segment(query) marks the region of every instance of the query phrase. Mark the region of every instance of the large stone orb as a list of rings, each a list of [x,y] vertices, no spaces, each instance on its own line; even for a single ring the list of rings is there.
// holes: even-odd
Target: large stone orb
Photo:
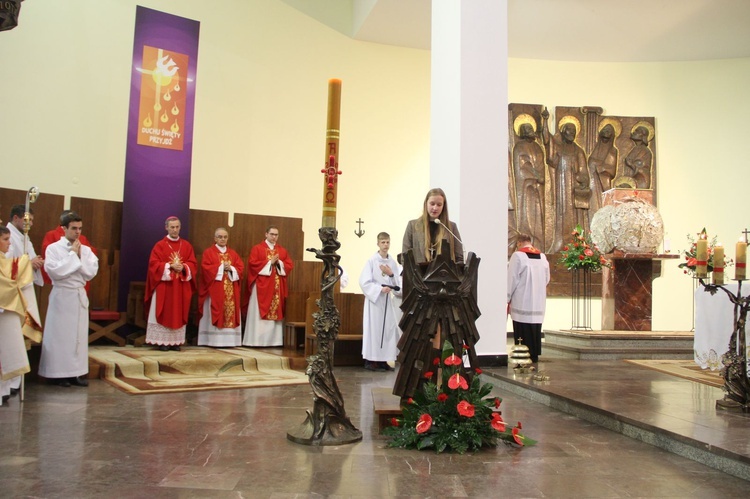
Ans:
[[[616,249],[628,253],[655,253],[663,238],[664,231],[662,218],[654,206],[638,198],[627,198],[616,204],[604,206],[596,212],[591,222],[592,240],[599,248],[602,253],[610,253]]]

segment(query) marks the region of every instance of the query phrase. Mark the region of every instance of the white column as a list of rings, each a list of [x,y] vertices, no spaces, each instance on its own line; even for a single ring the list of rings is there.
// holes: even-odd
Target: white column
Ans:
[[[473,252],[480,258],[478,291],[479,305],[482,315],[477,323],[481,338],[476,350],[480,356],[507,354],[506,339],[507,250],[508,169],[507,24],[507,0],[432,0],[431,94],[431,134],[430,185],[445,189],[451,217],[458,224],[466,250]]]

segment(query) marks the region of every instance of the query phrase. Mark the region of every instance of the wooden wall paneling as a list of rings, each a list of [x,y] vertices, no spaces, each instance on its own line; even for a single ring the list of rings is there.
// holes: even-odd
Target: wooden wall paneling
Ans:
[[[286,248],[292,260],[303,260],[304,250],[304,233],[302,229],[302,219],[264,215],[234,214],[234,220],[233,233],[237,233],[236,247],[244,249],[243,258],[247,258],[251,248],[264,240],[266,228],[270,225],[276,225],[279,229],[279,244]]]
[[[73,197],[70,204],[70,208],[78,213],[83,219],[83,232],[94,248],[105,248],[111,251],[120,250],[121,246],[122,214],[122,202],[94,199]],[[112,254],[109,261],[113,261]]]
[[[86,198],[72,197],[69,208],[78,213],[83,220],[83,232],[93,247],[99,260],[99,269],[97,275],[91,282],[89,293],[90,306],[92,310],[117,310],[119,266],[119,251],[121,246],[122,202]]]
[[[97,250],[99,268],[97,274],[91,282],[90,288],[88,293],[90,310],[109,310],[109,298],[111,290],[112,280],[111,281],[112,268],[114,257],[112,252],[106,249]],[[114,293],[117,293],[115,285]]]
[[[289,290],[309,292],[320,291],[321,285],[321,277],[323,269],[323,261],[308,261],[298,260],[294,262],[294,268],[288,279],[288,286]]]
[[[59,226],[59,216],[64,208],[64,196],[60,195],[45,193],[42,186],[40,186],[40,193],[35,203],[31,205],[34,216],[33,226],[29,232],[29,237],[36,252],[41,252],[41,244],[46,232]],[[27,190],[11,189],[0,187],[0,219],[2,219],[4,225],[8,223],[10,211],[13,205],[25,203]]]
[[[184,237],[190,241],[194,248],[197,257],[199,258],[205,250],[214,244],[214,233],[217,228],[224,227],[230,232],[229,246],[241,255],[243,254],[237,249],[231,228],[228,227],[228,214],[224,212],[201,210],[195,210],[191,209],[189,227],[183,227],[181,232]]]

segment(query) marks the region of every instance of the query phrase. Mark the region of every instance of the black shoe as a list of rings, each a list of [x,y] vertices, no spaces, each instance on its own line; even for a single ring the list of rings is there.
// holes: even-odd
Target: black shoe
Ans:
[[[10,398],[10,395],[3,395],[2,398],[2,402],[3,404],[7,402]]]
[[[89,385],[88,379],[82,376],[77,376],[79,377],[71,377],[69,380],[70,382],[68,386],[73,385],[73,386],[88,387]]]
[[[169,347],[169,350],[177,351],[181,351],[181,347],[178,345],[174,345]]]
[[[158,350],[163,352],[168,351],[169,351],[169,346],[165,345],[160,345],[158,348]]]
[[[54,385],[60,386],[63,387],[70,387],[71,385],[69,379],[65,378],[55,378],[50,380],[50,382]]]
[[[10,391],[10,396],[15,396],[19,394],[20,390],[19,388],[11,388]]]
[[[365,365],[364,368],[371,371],[381,372],[385,370],[380,366],[378,362],[372,361],[365,361]]]
[[[395,368],[390,366],[387,362],[379,362],[380,365],[384,371],[394,371],[395,369]]]

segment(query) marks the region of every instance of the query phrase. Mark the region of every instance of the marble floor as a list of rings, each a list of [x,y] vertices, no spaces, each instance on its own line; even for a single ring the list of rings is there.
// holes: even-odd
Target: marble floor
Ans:
[[[377,422],[372,409],[371,389],[392,386],[396,374],[346,367],[335,370],[350,418],[364,434],[363,442],[339,447],[311,447],[288,442],[285,432],[302,422],[312,403],[309,385],[287,387],[139,396],[128,395],[99,380],[92,380],[88,388],[52,386],[29,381],[23,404],[15,397],[0,409],[0,497],[65,498],[241,498],[354,497],[604,497],[717,498],[748,497],[750,482],[529,399],[513,390],[494,389],[503,399],[503,416],[508,422],[522,421],[525,433],[540,442],[535,447],[515,448],[504,445],[466,456],[386,448],[386,440],[377,434]],[[631,408],[629,417],[661,421],[717,440],[734,441],[739,452],[750,443],[750,416],[718,413],[705,401],[714,398],[716,393],[693,387],[692,382],[622,363],[609,363],[585,375],[588,362],[542,359],[541,367],[551,376],[546,387],[571,394],[579,393],[602,406]],[[488,369],[488,377],[514,378],[511,369]],[[669,419],[666,408],[676,405],[689,417]]]

